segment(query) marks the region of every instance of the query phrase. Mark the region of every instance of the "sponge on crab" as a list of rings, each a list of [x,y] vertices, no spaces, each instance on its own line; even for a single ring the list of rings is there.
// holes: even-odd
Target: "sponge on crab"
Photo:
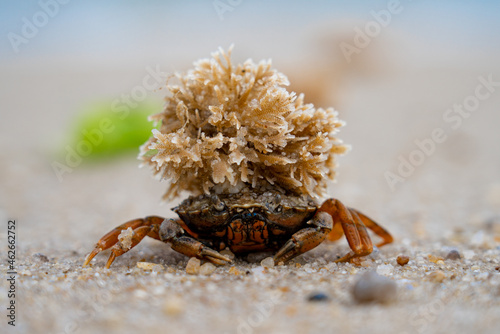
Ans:
[[[250,186],[256,190],[275,189],[290,193],[308,195],[316,197],[325,193],[328,178],[334,179],[335,155],[344,153],[347,147],[333,136],[343,124],[332,108],[322,109],[303,102],[303,97],[283,88],[289,84],[287,78],[281,73],[271,68],[271,61],[262,61],[257,64],[250,60],[236,66],[232,64],[230,57],[231,49],[226,53],[220,49],[212,58],[199,60],[193,69],[182,75],[177,75],[179,83],[166,85],[170,92],[163,111],[150,117],[153,121],[161,122],[160,130],[153,130],[153,135],[141,148],[139,159],[153,166],[155,173],[170,182],[165,198],[171,198],[183,191],[188,191],[195,195],[214,192],[234,192]]]

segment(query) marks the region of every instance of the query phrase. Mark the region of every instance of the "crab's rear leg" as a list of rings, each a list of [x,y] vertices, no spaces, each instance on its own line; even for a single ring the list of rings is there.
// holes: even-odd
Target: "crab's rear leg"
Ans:
[[[274,258],[275,265],[281,262],[285,263],[297,256],[306,252],[314,248],[323,242],[330,231],[331,231],[333,223],[332,218],[328,213],[318,211],[315,216],[306,223],[315,227],[308,227],[300,230],[292,235],[291,239],[288,240],[276,254]]]
[[[393,238],[391,234],[385,229],[374,221],[359,211],[355,209],[351,208],[349,208],[350,211],[356,213],[361,220],[364,225],[371,230],[377,235],[383,239],[383,240],[375,246],[380,247],[382,246],[393,242]]]
[[[345,233],[351,251],[335,262],[344,262],[349,261],[354,258],[369,255],[373,250],[373,245],[365,227],[367,227],[371,229],[385,240],[377,246],[392,242],[392,236],[385,230],[368,217],[356,210],[345,207],[341,202],[335,199],[329,199],[323,203],[319,210],[330,214],[335,222],[333,229],[333,235],[329,235],[329,240],[335,240]]]
[[[84,267],[87,266],[94,257],[101,252],[112,247],[112,252],[105,267],[108,268],[117,256],[120,256],[135,246],[147,235],[153,238],[160,240],[158,233],[161,223],[166,219],[156,216],[147,216],[149,217],[133,220],[125,223],[115,228],[103,236],[97,243],[92,251],[87,257],[83,265]],[[119,239],[119,235],[128,228],[132,229],[133,233],[130,239],[130,244],[124,243]]]

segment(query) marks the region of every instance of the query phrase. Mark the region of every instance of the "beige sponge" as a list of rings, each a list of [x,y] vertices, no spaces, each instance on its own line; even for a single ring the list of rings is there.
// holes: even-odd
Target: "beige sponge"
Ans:
[[[317,109],[311,104],[303,104],[303,96],[287,91],[285,87],[289,84],[285,75],[271,68],[271,61],[262,61],[257,64],[250,60],[234,66],[230,60],[231,49],[226,53],[221,50],[213,54],[211,59],[203,59],[196,62],[194,69],[177,76],[178,84],[168,84],[169,95],[163,111],[150,119],[161,123],[159,130],[153,130],[153,135],[141,148],[140,159],[153,166],[155,173],[170,182],[164,198],[171,198],[186,190],[194,195],[205,193],[237,192],[245,188],[254,188],[257,192],[272,188],[288,193],[309,195],[315,197],[323,195],[326,189],[326,179],[334,179],[335,155],[346,152],[346,146],[333,136],[344,123],[337,118],[337,112],[332,109]]]

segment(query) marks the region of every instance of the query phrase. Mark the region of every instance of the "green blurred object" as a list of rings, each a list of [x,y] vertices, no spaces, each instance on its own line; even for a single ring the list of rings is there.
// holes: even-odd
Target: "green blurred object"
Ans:
[[[134,107],[128,107],[123,104],[118,108],[114,107],[113,101],[96,103],[85,109],[83,113],[77,119],[73,132],[72,147],[76,148],[80,146],[86,141],[91,147],[90,153],[85,157],[92,158],[110,157],[125,153],[138,153],[140,146],[145,143],[150,136],[153,128],[153,123],[148,120],[148,116],[160,112],[162,107],[158,103],[150,102],[143,102],[139,103]]]

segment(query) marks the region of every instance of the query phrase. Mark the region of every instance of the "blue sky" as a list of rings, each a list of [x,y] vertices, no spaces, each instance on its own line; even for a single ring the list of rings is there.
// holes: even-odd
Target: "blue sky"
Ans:
[[[194,45],[214,50],[214,44],[226,46],[233,42],[237,43],[241,40],[249,40],[263,47],[292,42],[294,37],[316,24],[344,20],[364,21],[372,19],[370,12],[386,9],[388,1],[255,1],[243,0],[232,9],[223,14],[224,20],[220,19],[212,1],[90,1],[74,0],[60,6],[57,15],[50,19],[26,45],[20,45],[18,54],[14,52],[8,37],[10,33],[21,34],[24,18],[32,21],[35,14],[42,10],[40,2],[47,3],[57,0],[27,1],[4,1],[0,1],[0,59],[8,60],[61,57],[83,57],[94,58],[139,55],[143,52],[173,52],[182,53],[182,48],[189,49]],[[432,46],[438,46],[471,52],[487,52],[500,49],[500,1],[419,1],[401,0],[403,11],[392,19],[391,28],[427,42]]]

